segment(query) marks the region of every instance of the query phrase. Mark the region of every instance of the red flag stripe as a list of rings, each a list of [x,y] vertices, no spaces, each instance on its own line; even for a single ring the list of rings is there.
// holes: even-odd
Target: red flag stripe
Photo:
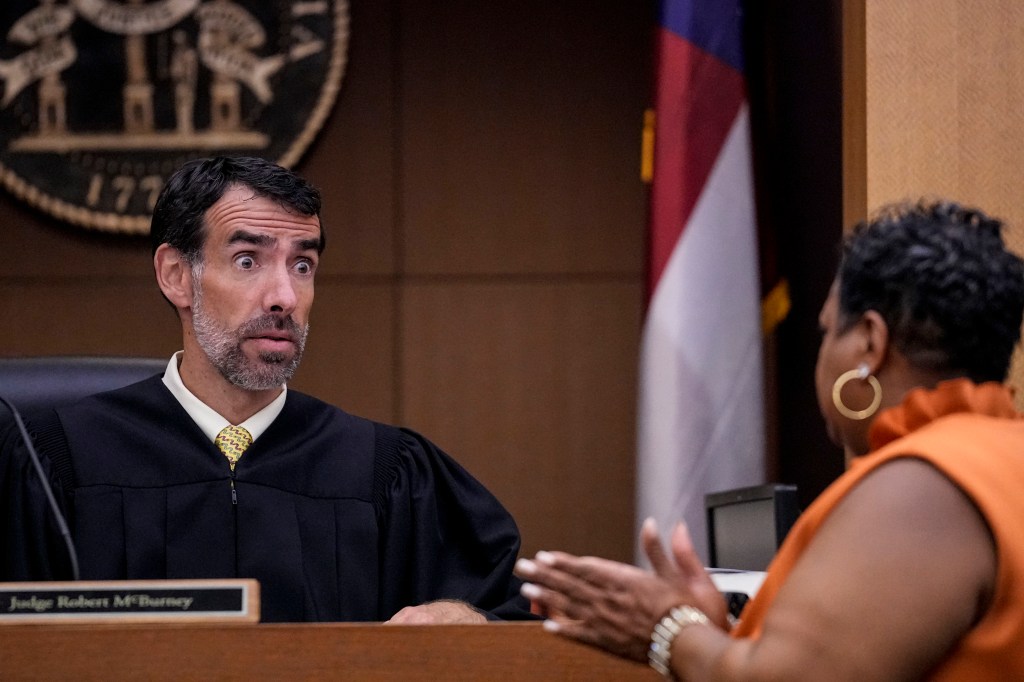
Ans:
[[[650,260],[648,287],[649,300],[679,239],[745,98],[745,87],[742,73],[670,31],[663,29],[659,31],[658,90],[656,96],[656,126],[654,156],[654,177],[650,201]]]

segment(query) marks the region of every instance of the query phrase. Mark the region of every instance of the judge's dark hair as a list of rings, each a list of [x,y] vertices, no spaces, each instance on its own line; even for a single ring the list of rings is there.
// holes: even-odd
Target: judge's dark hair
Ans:
[[[265,159],[254,157],[216,157],[189,161],[171,176],[158,197],[151,222],[150,239],[153,252],[164,242],[180,251],[187,262],[194,265],[200,261],[205,235],[204,215],[209,208],[220,199],[230,187],[244,186],[252,190],[256,195],[274,200],[284,208],[306,216],[320,216],[321,200],[319,191],[293,172]],[[321,225],[320,241],[318,249],[321,253],[325,246],[325,236]]]
[[[947,200],[888,205],[868,221],[857,225],[844,242],[838,276],[840,329],[848,329],[868,310],[876,310],[888,325],[891,342],[914,365],[949,377],[966,376],[976,382],[1005,380],[1014,347],[1019,339],[1024,309],[1024,261],[1006,249],[1001,233],[1002,223],[980,211]]]

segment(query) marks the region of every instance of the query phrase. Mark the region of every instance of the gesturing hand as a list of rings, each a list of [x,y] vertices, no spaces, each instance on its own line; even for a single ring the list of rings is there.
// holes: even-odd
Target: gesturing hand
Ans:
[[[641,540],[654,570],[648,571],[626,564],[593,557],[579,557],[561,552],[539,552],[534,560],[520,559],[515,572],[526,581],[521,592],[548,613],[547,628],[637,661],[645,661],[653,627],[672,607],[685,603],[701,609],[717,624],[724,627],[726,620],[726,605],[694,552],[685,526],[679,523],[672,535],[673,558],[669,558],[661,544],[653,520],[647,519],[641,532]]]
[[[643,524],[640,537],[645,553],[655,572],[658,576],[675,585],[677,590],[687,594],[686,598],[676,604],[684,603],[695,607],[704,612],[713,623],[724,629],[728,629],[728,607],[720,592],[711,579],[695,551],[687,527],[681,522],[676,524],[671,536],[672,559],[667,556],[660,540],[655,522],[649,517]]]

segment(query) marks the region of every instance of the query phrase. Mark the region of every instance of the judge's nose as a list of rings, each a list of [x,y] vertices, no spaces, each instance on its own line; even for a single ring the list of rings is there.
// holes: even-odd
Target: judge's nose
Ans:
[[[297,305],[298,297],[294,282],[286,268],[281,268],[269,273],[264,284],[265,285],[263,309],[270,312],[282,312],[286,314],[291,314]]]

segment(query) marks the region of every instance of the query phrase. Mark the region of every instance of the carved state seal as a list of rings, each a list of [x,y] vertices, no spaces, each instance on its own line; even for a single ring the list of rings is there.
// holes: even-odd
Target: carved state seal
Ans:
[[[349,21],[347,0],[4,0],[0,5],[0,179],[11,193],[56,218],[79,226],[115,232],[146,233],[155,199],[169,174],[185,160],[199,156],[240,154],[265,157],[286,166],[294,165],[311,143],[334,105],[345,69]]]

